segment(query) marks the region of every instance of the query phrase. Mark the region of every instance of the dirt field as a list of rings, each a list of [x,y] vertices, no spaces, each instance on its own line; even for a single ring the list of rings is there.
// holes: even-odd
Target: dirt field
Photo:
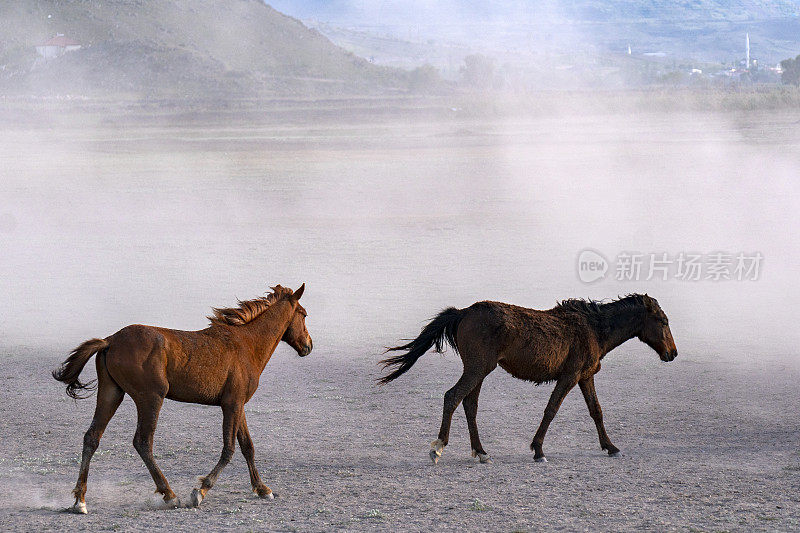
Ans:
[[[196,529],[306,531],[341,530],[474,530],[510,531],[563,530],[790,531],[800,529],[800,429],[797,422],[800,372],[772,360],[753,365],[716,363],[689,353],[666,365],[637,342],[610,356],[598,377],[598,389],[611,439],[623,450],[622,458],[608,458],[599,448],[594,427],[578,391],[569,395],[544,441],[550,463],[536,464],[528,447],[551,388],[515,381],[498,369],[484,384],[478,421],[485,445],[495,463],[484,465],[469,457],[469,441],[461,408],[455,415],[450,445],[437,466],[428,459],[428,446],[438,430],[442,394],[457,378],[460,368],[454,356],[426,355],[408,375],[390,386],[376,389],[374,357],[318,351],[303,361],[282,347],[267,367],[258,392],[246,409],[263,478],[280,497],[264,502],[250,491],[245,463],[239,452],[200,509],[153,510],[152,481],[131,444],[135,423],[133,403],[127,398],[106,433],[92,466],[87,497],[90,514],[82,517],[58,512],[72,502],[68,496],[77,472],[82,435],[91,418],[93,399],[74,405],[46,373],[58,361],[58,353],[23,350],[2,360],[2,475],[6,495],[0,509],[0,529],[65,530],[82,527],[98,530]],[[187,500],[196,477],[211,469],[221,448],[221,413],[216,409],[166,402],[155,442],[157,460],[180,496]]]
[[[791,317],[798,301],[796,223],[800,160],[800,116],[795,113],[706,114],[642,113],[625,116],[590,112],[541,117],[476,115],[454,103],[424,110],[354,110],[341,102],[300,110],[271,109],[239,115],[102,113],[62,116],[46,110],[0,110],[0,473],[5,496],[0,504],[0,530],[149,530],[154,528],[303,531],[341,530],[567,530],[790,531],[800,529],[800,355],[800,332]],[[315,352],[302,361],[283,345],[269,364],[247,414],[264,480],[281,496],[269,503],[250,493],[245,464],[238,454],[199,509],[156,510],[151,502],[152,482],[131,444],[136,413],[127,398],[102,440],[90,470],[87,517],[62,514],[74,485],[83,433],[91,420],[94,400],[73,403],[48,373],[77,343],[136,322],[190,330],[204,327],[209,308],[256,296],[275,283],[298,287],[303,282]],[[442,395],[459,377],[458,359],[428,354],[404,377],[383,389],[373,386],[382,347],[417,334],[423,321],[450,304],[461,308],[484,298],[544,309],[567,297],[607,298],[642,291],[657,297],[666,312],[681,355],[668,365],[636,340],[608,355],[596,384],[611,439],[624,453],[617,460],[604,456],[580,393],[570,393],[546,437],[547,464],[536,464],[528,447],[552,388],[515,381],[498,369],[484,383],[477,424],[494,464],[482,465],[471,459],[463,410],[457,411],[450,444],[436,467],[427,458],[440,421]],[[759,252],[765,257],[762,275],[757,281],[616,280],[614,276],[586,285],[576,275],[576,256],[586,247],[606,253]],[[197,476],[207,474],[221,451],[221,413],[215,409],[167,402],[156,434],[155,455],[176,492],[187,499]]]

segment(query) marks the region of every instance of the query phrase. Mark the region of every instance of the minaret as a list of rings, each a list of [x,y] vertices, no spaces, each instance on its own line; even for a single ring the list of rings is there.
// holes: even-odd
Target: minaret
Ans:
[[[750,46],[749,33],[746,33],[746,69],[750,70]]]

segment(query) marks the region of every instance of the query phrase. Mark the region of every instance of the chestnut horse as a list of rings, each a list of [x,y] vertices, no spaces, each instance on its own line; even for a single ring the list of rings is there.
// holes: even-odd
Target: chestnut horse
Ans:
[[[604,428],[602,413],[595,390],[594,375],[600,370],[602,358],[610,351],[631,338],[637,337],[657,352],[663,361],[673,361],[678,354],[666,316],[655,299],[646,295],[634,294],[609,303],[572,299],[563,301],[552,309],[544,311],[530,309],[498,302],[485,301],[476,303],[465,309],[448,308],[429,322],[417,338],[404,345],[386,350],[407,352],[381,361],[384,367],[397,367],[380,381],[386,384],[403,374],[431,347],[441,354],[445,341],[461,356],[464,368],[461,378],[444,396],[443,416],[438,439],[431,444],[430,458],[437,463],[448,441],[453,412],[463,400],[473,455],[483,462],[490,460],[479,439],[476,418],[480,391],[483,379],[499,365],[514,377],[537,383],[557,381],[531,445],[536,462],[547,462],[542,447],[545,434],[564,398],[575,385],[579,385],[597,429],[601,447],[612,456],[619,455],[619,449],[612,444]]]
[[[82,398],[79,391],[95,389],[93,384],[80,382],[79,376],[87,361],[96,354],[97,382],[97,403],[94,417],[84,437],[82,460],[77,483],[73,493],[77,501],[69,510],[82,514],[87,512],[85,500],[89,464],[105,429],[127,392],[136,404],[138,419],[133,444],[155,481],[157,493],[162,494],[166,506],[177,507],[179,501],[155,461],[153,454],[153,438],[160,409],[165,398],[177,401],[221,406],[223,414],[223,449],[220,459],[208,475],[200,479],[200,486],[192,492],[192,505],[198,506],[234,454],[236,438],[246,461],[253,491],[263,498],[273,498],[272,491],[261,481],[254,459],[254,447],[248,430],[243,407],[256,391],[261,374],[280,341],[285,341],[303,357],[312,351],[312,341],[305,325],[306,311],[298,302],[304,291],[304,284],[296,291],[277,285],[268,296],[240,302],[238,307],[215,309],[208,328],[198,331],[182,331],[142,325],[131,325],[104,339],[92,339],[78,346],[53,374],[56,379],[67,384],[67,394],[75,399]]]

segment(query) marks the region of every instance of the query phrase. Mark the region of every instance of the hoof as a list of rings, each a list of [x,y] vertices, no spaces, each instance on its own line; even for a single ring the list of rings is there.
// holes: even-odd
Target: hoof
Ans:
[[[260,498],[265,499],[271,500],[275,498],[275,496],[272,490],[265,486],[254,489],[254,491]]]
[[[621,457],[621,453],[618,449],[617,451],[611,452],[608,453],[609,457],[616,458]]]
[[[198,489],[193,489],[192,493],[191,494],[191,506],[194,507],[199,507],[199,506],[202,502],[204,498],[200,490]]]
[[[434,464],[438,464],[439,459],[440,459],[442,454],[441,451],[433,450],[429,451],[429,455],[431,459]]]
[[[534,461],[538,463],[547,463],[548,461],[546,457],[544,456],[540,456],[542,457],[534,457]]]
[[[491,458],[488,454],[484,453],[481,453],[474,450],[472,450],[472,457],[476,457],[478,458],[480,463],[491,463],[493,462]]]
[[[431,450],[429,455],[434,464],[437,464],[443,453],[444,445],[441,440],[437,439],[431,443]]]
[[[158,506],[162,509],[168,510],[169,509],[175,509],[181,507],[181,503],[180,499],[176,496],[168,500],[165,500]]]
[[[87,506],[85,502],[76,501],[73,505],[65,510],[69,512],[75,514],[88,514]]]

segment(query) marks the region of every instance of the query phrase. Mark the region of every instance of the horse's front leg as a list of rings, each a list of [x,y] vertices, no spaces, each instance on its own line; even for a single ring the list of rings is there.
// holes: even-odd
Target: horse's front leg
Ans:
[[[547,462],[542,448],[544,437],[551,422],[555,416],[563,400],[572,388],[574,387],[578,380],[572,376],[559,378],[546,407],[543,418],[530,446],[535,454],[533,459],[537,462]]]
[[[243,404],[239,403],[223,403],[223,449],[220,458],[218,462],[207,476],[200,478],[201,487],[193,489],[191,497],[192,505],[196,507],[200,505],[207,493],[214,485],[218,476],[224,467],[230,462],[235,450],[235,442],[236,436],[243,413]]]
[[[241,419],[240,425],[237,433],[237,437],[241,451],[247,463],[251,482],[252,489],[262,498],[273,499],[274,497],[272,490],[265,484],[261,481],[254,459],[254,447],[247,425],[245,416],[243,412]]]
[[[580,381],[579,385],[582,392],[591,416],[595,422],[602,450],[608,451],[609,456],[614,457],[619,456],[620,450],[612,444],[608,436],[604,427],[602,411],[596,393],[594,381],[594,376]]]

